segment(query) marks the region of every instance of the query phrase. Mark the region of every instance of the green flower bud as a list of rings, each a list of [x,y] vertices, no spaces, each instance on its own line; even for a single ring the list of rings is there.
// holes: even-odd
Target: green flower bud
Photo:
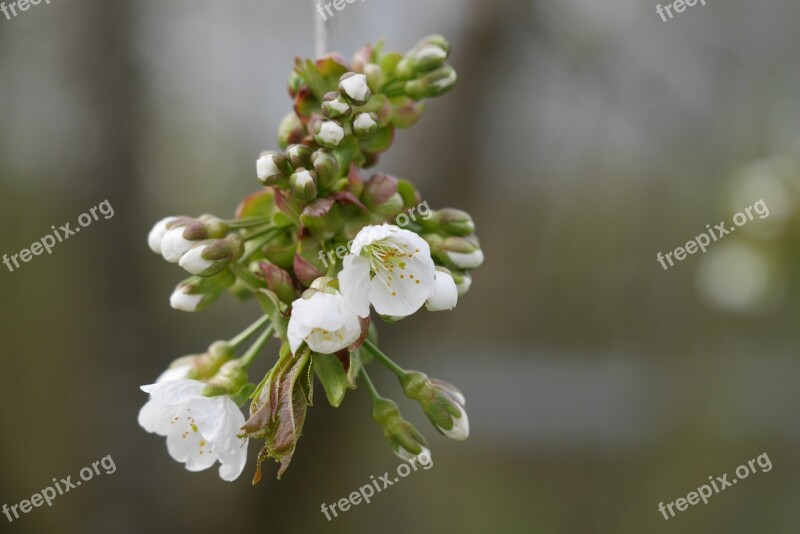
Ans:
[[[359,113],[355,115],[353,122],[353,132],[358,138],[363,139],[372,135],[378,130],[378,116],[374,113]]]
[[[215,375],[222,365],[226,362],[235,358],[235,354],[230,344],[224,341],[215,341],[204,354],[190,355],[179,358],[173,361],[167,370],[161,375],[157,381],[161,381],[177,379],[187,379],[203,381],[208,379]]]
[[[457,289],[459,297],[465,295],[471,287],[472,283],[472,278],[470,274],[466,272],[452,271],[451,270],[451,274],[456,284]]]
[[[348,117],[352,114],[352,108],[345,98],[336,92],[331,92],[326,94],[322,103],[321,108],[323,115],[328,118],[334,119]]]
[[[291,97],[294,98],[296,97],[304,83],[302,77],[293,69],[289,76],[288,83],[288,90]]]
[[[450,208],[445,208],[435,212],[433,216],[426,220],[418,221],[424,230],[436,232],[440,234],[448,234],[458,236],[468,236],[474,234],[475,226],[473,220],[469,214],[461,210]]]
[[[455,70],[448,66],[443,66],[426,74],[424,77],[414,80],[408,81],[405,85],[405,92],[407,96],[415,100],[420,100],[439,96],[448,92],[457,84],[457,76]]]
[[[293,112],[291,112],[284,117],[279,127],[278,134],[278,145],[281,149],[285,149],[292,144],[300,143],[306,135],[306,129],[299,117]]]
[[[242,362],[238,360],[234,360],[224,363],[216,374],[208,382],[209,384],[203,392],[204,396],[232,395],[238,391],[248,383],[248,376],[246,371],[242,366]]]
[[[310,159],[312,152],[310,148],[301,144],[294,144],[286,148],[286,157],[292,169],[297,169],[301,167],[306,168],[310,167]]]
[[[407,461],[422,454],[430,454],[424,436],[409,422],[402,418],[397,404],[389,399],[380,398],[375,401],[372,415],[375,422],[382,427],[385,436],[395,454],[402,459]]]
[[[365,65],[364,72],[367,78],[367,82],[373,94],[379,93],[386,80],[383,70],[379,65],[372,63]]]
[[[224,290],[235,282],[236,278],[229,270],[225,269],[215,275],[206,277],[193,276],[180,283],[170,297],[170,303],[171,307],[178,310],[192,312],[202,310],[217,299]]]
[[[437,239],[432,239],[428,241],[431,246],[431,250],[434,255],[447,266],[452,268],[464,270],[473,269],[479,266],[483,263],[484,257],[476,236],[473,235],[465,237],[455,236],[443,239],[437,235]],[[430,234],[426,234],[425,240],[428,240]]]
[[[469,433],[469,425],[466,412],[463,407],[464,397],[458,389],[444,381],[432,381],[423,372],[411,371],[399,378],[405,394],[420,403],[426,415],[434,426],[443,434],[455,440],[463,440],[467,438]]]
[[[314,171],[309,171],[303,168],[300,168],[290,177],[291,193],[294,198],[300,201],[304,202],[315,199],[317,195],[316,178]]]
[[[311,159],[317,179],[318,188],[324,191],[332,189],[334,185],[340,176],[340,171],[338,161],[332,154],[323,150],[317,150],[312,155]]]

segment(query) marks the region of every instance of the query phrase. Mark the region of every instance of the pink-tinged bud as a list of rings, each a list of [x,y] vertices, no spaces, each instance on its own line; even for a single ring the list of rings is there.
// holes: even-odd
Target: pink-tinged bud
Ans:
[[[369,88],[366,75],[351,72],[345,74],[340,78],[339,87],[339,93],[350,102],[357,106],[365,105],[370,99],[372,94]]]
[[[297,297],[297,292],[295,288],[293,280],[287,271],[273,264],[261,262],[259,264],[269,289],[275,293],[281,301],[287,304],[291,304]]]
[[[376,174],[366,183],[362,197],[362,200],[369,210],[375,213],[388,217],[392,217],[398,214],[403,210],[404,204],[402,196],[398,192],[398,180],[391,176],[383,174]]]
[[[341,207],[336,203],[332,197],[328,197],[315,200],[306,206],[301,214],[300,219],[304,227],[318,240],[323,241],[333,238],[339,231],[345,222],[341,212]]]
[[[407,97],[398,97],[391,100],[392,107],[393,112],[391,121],[394,126],[401,129],[408,128],[417,123],[424,111],[425,106],[423,102],[417,102]]]
[[[296,253],[294,257],[293,267],[295,275],[302,285],[308,287],[318,278],[325,274],[321,258],[323,257],[321,253],[323,252],[317,240],[310,237],[305,237],[298,244]]]
[[[379,93],[381,89],[386,81],[386,77],[383,70],[379,65],[372,63],[365,65],[364,73],[367,78],[367,82],[370,89],[373,94]]]
[[[233,359],[236,355],[229,343],[222,341],[218,341],[211,344],[206,353],[195,355],[190,355],[179,358],[173,361],[167,370],[159,376],[156,382],[161,382],[180,379],[201,380],[206,380],[215,375],[224,363]]]
[[[355,53],[351,62],[352,69],[356,72],[364,72],[366,65],[372,61],[373,55],[373,48],[371,44],[366,44]]]

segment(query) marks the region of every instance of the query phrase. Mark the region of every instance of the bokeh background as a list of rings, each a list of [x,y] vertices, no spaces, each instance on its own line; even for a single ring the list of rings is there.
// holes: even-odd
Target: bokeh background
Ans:
[[[0,515],[1,532],[279,532],[796,533],[800,467],[798,320],[800,316],[800,127],[800,5],[794,0],[709,0],[663,23],[652,2],[572,0],[366,0],[350,4],[333,18],[333,47],[348,57],[362,44],[386,37],[389,49],[404,51],[432,32],[449,38],[461,84],[448,96],[431,102],[421,123],[400,135],[377,169],[414,180],[433,207],[456,206],[474,214],[487,260],[455,312],[416,316],[381,331],[383,348],[398,361],[459,385],[466,394],[471,426],[470,440],[459,444],[437,435],[410,401],[400,406],[431,440],[434,464],[328,523],[320,509],[398,465],[370,417],[370,402],[363,388],[349,393],[339,410],[328,407],[319,389],[291,468],[280,482],[269,464],[261,485],[249,486],[257,443],[245,474],[233,484],[220,481],[214,470],[191,474],[169,458],[163,439],[139,429],[135,416],[146,398],[137,386],[151,382],[172,359],[234,335],[258,313],[255,303],[240,305],[226,297],[201,315],[171,311],[167,296],[184,274],[148,251],[145,238],[152,223],[170,213],[229,215],[240,198],[257,187],[252,163],[260,150],[275,147],[275,132],[290,103],[284,86],[295,56],[312,55],[314,13],[311,1],[51,0],[9,21],[0,16],[0,220],[2,253],[12,254],[107,198],[116,212],[12,273],[0,264],[0,501],[11,505],[110,453],[118,471],[103,475],[10,524]],[[763,198],[771,212],[665,272],[655,258]],[[666,522],[656,508],[766,452],[774,465]],[[372,373],[383,393],[402,398],[395,379],[377,369]]]

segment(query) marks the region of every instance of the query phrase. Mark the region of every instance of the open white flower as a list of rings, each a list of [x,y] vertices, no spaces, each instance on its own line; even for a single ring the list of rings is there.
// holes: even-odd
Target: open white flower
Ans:
[[[435,275],[432,294],[426,303],[426,308],[430,311],[436,311],[451,310],[456,306],[458,298],[458,290],[455,282],[452,276],[447,272],[436,270]]]
[[[150,399],[139,412],[138,422],[146,431],[166,437],[169,454],[177,461],[185,464],[188,471],[202,471],[220,461],[219,474],[223,480],[232,481],[239,477],[243,470],[247,459],[247,440],[236,436],[245,421],[244,415],[232,399],[224,395],[206,398],[202,393],[207,384],[193,380],[177,379],[144,386],[140,389],[150,394]]]
[[[337,352],[347,347],[357,341],[361,334],[361,326],[357,315],[350,309],[342,295],[338,292],[332,294],[320,291],[315,293],[309,298],[301,298],[294,301],[292,305],[292,312],[287,331],[290,347],[294,355],[302,343],[306,342],[313,351],[323,354],[329,354]]]
[[[366,226],[356,235],[351,248],[351,254],[345,257],[339,279],[341,291],[351,308],[361,317],[368,317],[370,303],[380,315],[404,317],[415,313],[433,295],[435,268],[428,243],[416,234],[393,225],[385,224],[380,226]]]

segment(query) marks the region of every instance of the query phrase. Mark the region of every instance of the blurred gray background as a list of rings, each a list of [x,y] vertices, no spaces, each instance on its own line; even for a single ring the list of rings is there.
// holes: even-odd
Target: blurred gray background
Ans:
[[[329,523],[319,509],[398,465],[370,417],[370,401],[362,389],[349,393],[340,409],[329,408],[319,388],[291,467],[281,482],[268,463],[260,486],[249,486],[257,445],[241,479],[222,483],[214,470],[192,474],[168,457],[163,439],[140,430],[135,416],[147,397],[140,391],[173,359],[235,334],[259,312],[253,302],[241,306],[228,297],[200,315],[171,311],[167,297],[184,274],[147,250],[145,237],[153,222],[172,213],[229,215],[242,196],[258,188],[252,164],[260,150],[274,148],[278,123],[291,106],[285,83],[295,57],[313,54],[313,5],[307,1],[51,0],[0,24],[0,253],[13,254],[107,198],[116,216],[100,221],[12,273],[0,264],[0,429],[0,501],[11,505],[110,453],[118,467],[10,524],[0,515],[3,532],[131,533],[161,531],[566,533],[717,532],[796,532],[800,434],[797,407],[800,228],[800,128],[800,4],[791,0],[708,0],[663,23],[651,1],[367,0],[350,4],[333,18],[334,48],[349,58],[360,45],[385,37],[389,50],[405,51],[431,32],[448,37],[461,83],[450,95],[430,102],[421,123],[400,135],[377,169],[414,180],[432,207],[454,206],[473,213],[487,260],[455,312],[420,316],[380,328],[384,350],[402,364],[458,384],[467,396],[472,436],[461,444],[439,436],[410,401],[400,406],[432,442],[434,468],[414,474]],[[655,255],[667,252],[763,198],[771,213],[664,272]],[[774,467],[666,521],[656,509],[766,451]],[[372,374],[385,395],[402,397],[393,377],[377,368]]]

